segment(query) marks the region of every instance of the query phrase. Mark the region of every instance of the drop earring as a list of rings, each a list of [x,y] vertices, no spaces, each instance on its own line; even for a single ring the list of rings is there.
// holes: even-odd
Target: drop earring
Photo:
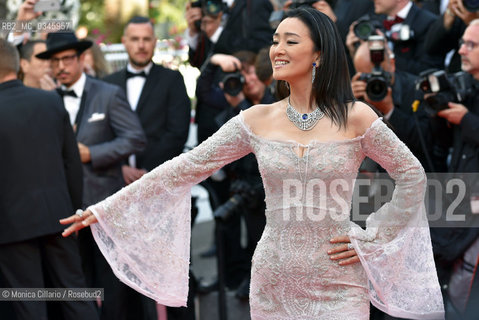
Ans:
[[[312,83],[314,83],[316,74],[316,62],[313,62],[312,67]]]

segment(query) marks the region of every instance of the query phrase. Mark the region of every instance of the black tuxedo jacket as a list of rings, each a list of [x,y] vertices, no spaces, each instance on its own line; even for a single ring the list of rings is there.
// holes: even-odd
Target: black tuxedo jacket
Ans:
[[[148,75],[141,93],[136,110],[142,126],[147,138],[147,146],[144,151],[136,154],[137,168],[143,168],[149,171],[166,161],[182,153],[188,134],[191,115],[191,104],[187,94],[183,78],[180,72],[173,70],[154,64]],[[105,81],[118,85],[126,92],[126,68],[105,77]]]
[[[0,83],[0,166],[2,170],[2,182],[0,186],[0,244],[20,241],[60,232],[65,228],[57,221],[72,214],[73,209],[81,207],[82,191],[82,169],[75,137],[67,113],[59,96],[55,93],[26,87],[18,80]]]
[[[448,72],[453,73],[461,71],[461,57],[458,52],[460,48],[458,42],[467,27],[463,21],[456,17],[450,30],[446,30],[443,23],[444,15],[443,15],[432,24],[428,32],[425,44],[426,51],[430,54],[436,54],[445,57],[449,51],[454,50],[454,54],[447,69]]]
[[[410,27],[414,34],[412,40],[405,42],[395,43],[394,47],[394,51],[396,62],[396,69],[418,75],[423,71],[432,68],[440,68],[443,64],[443,58],[441,55],[433,54],[428,54],[424,44],[427,38],[427,33],[430,27],[438,17],[426,9],[421,9],[414,4],[413,4],[404,22],[406,24]]]

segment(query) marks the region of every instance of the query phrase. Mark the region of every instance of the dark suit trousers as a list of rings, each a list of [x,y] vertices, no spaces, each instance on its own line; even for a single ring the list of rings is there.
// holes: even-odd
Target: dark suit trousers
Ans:
[[[80,288],[85,287],[85,279],[81,267],[81,261],[76,238],[72,237],[64,238],[59,234],[54,234],[14,243],[0,245],[0,271],[7,286],[13,288],[45,288],[45,278],[49,278],[49,286],[56,288]],[[99,319],[93,301],[61,301],[56,303],[61,314],[61,319]],[[47,305],[45,301],[13,301],[12,305],[18,320],[48,319],[47,310]]]

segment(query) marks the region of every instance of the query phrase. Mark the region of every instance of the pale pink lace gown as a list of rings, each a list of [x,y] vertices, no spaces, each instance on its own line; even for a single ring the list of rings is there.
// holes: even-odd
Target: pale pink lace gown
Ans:
[[[193,150],[163,164],[130,186],[91,208],[100,222],[91,227],[96,241],[118,277],[133,288],[163,304],[174,306],[186,305],[189,261],[190,223],[190,188],[225,165],[251,152],[256,155],[266,191],[267,224],[253,258],[250,304],[252,319],[276,320],[337,319],[346,320],[369,319],[369,301],[379,308],[395,316],[417,319],[443,319],[443,304],[435,269],[423,203],[426,180],[422,167],[407,148],[380,119],[376,120],[363,136],[343,141],[313,142],[306,146],[304,157],[297,156],[299,144],[293,141],[274,141],[257,136],[248,128],[241,114],[231,120],[209,139]],[[392,200],[368,218],[366,231],[349,221],[353,184],[360,164],[366,155],[382,165],[396,181],[396,188]],[[326,251],[332,247],[329,241],[333,236],[349,234],[362,263],[343,267],[330,260]]]

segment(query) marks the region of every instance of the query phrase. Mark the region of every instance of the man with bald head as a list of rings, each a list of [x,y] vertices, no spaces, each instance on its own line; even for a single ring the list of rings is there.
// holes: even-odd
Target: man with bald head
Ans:
[[[438,141],[442,141],[446,147],[452,147],[451,159],[448,166],[448,171],[459,174],[466,173],[477,181],[477,174],[479,170],[479,42],[479,18],[472,21],[466,29],[459,43],[459,53],[461,57],[461,65],[462,71],[469,73],[473,79],[472,88],[473,92],[462,102],[458,103],[452,101],[448,103],[448,108],[438,112],[438,119],[443,120],[442,126],[438,126],[434,132]],[[477,273],[479,257],[479,228],[454,228],[446,229],[448,242],[445,249],[454,254],[455,260],[450,256],[445,256],[451,260],[450,266],[451,276],[448,285],[448,293],[449,299],[446,300],[449,305],[447,312],[448,319],[476,319],[479,311],[479,282]],[[478,185],[472,185],[465,197],[467,205],[461,208],[470,225],[477,225],[477,219],[479,212],[474,204],[478,201],[475,195],[479,194],[479,189]]]
[[[133,111],[137,114],[147,139],[147,146],[144,150],[131,156],[122,165],[123,178],[128,185],[138,179],[144,174],[166,161],[182,153],[189,132],[191,105],[185,86],[183,77],[180,72],[156,64],[152,61],[157,41],[154,31],[154,26],[148,17],[137,16],[130,19],[125,26],[122,41],[128,54],[128,63],[126,67],[104,78],[105,81],[120,86],[124,91]],[[156,305],[154,301],[129,288],[125,288],[128,293],[128,310],[137,310],[136,319],[156,319]],[[190,295],[188,312],[192,313],[194,318],[194,308],[193,296]],[[168,308],[168,319],[191,319],[193,318],[175,318],[171,313],[177,308]],[[187,312],[186,310],[176,311],[177,312]]]

